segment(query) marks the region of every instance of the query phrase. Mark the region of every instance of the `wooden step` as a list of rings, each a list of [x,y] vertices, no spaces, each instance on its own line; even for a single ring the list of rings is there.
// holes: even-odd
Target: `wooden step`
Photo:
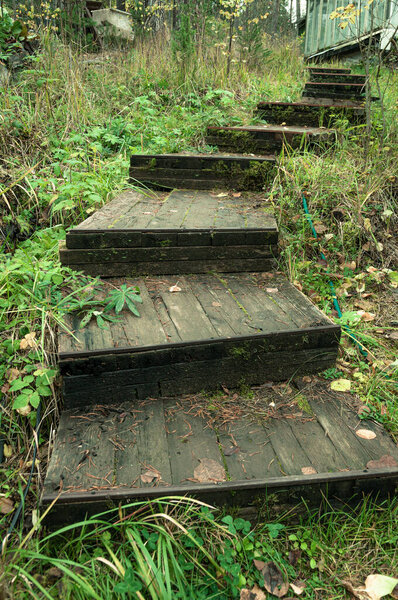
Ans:
[[[328,385],[316,384],[302,391],[299,395],[282,396],[268,387],[253,391],[253,400],[226,393],[222,400],[201,396],[172,399],[149,399],[138,403],[127,399],[120,404],[95,405],[88,410],[70,409],[62,414],[41,500],[41,511],[54,504],[46,520],[47,525],[57,527],[81,520],[88,514],[93,514],[136,501],[169,496],[192,496],[214,505],[250,506],[260,505],[274,493],[276,503],[295,505],[304,498],[312,505],[320,502],[323,495],[339,501],[370,492],[383,494],[393,493],[398,479],[398,467],[371,469],[369,463],[387,455],[398,461],[397,447],[381,426],[370,421],[363,422],[341,396],[331,392]],[[360,427],[373,431],[376,438],[369,440],[362,439],[355,434]]]
[[[319,97],[345,99],[350,99],[360,101],[364,100],[365,94],[365,87],[363,84],[343,83],[317,82],[312,82],[306,82],[303,94],[304,97]]]
[[[257,106],[256,115],[268,122],[273,124],[294,125],[317,127],[321,126],[326,127],[332,126],[335,119],[346,118],[351,124],[363,124],[366,120],[365,110],[362,106],[345,104],[340,104],[332,102],[320,103],[308,101],[304,102],[287,103],[283,102],[260,102]]]
[[[305,70],[308,70],[310,74],[314,73],[314,72],[318,73],[329,74],[350,74],[352,69],[348,68],[339,68],[321,67],[317,65],[309,67]]]
[[[356,84],[354,83],[365,85],[366,83],[366,76],[364,75],[351,74],[331,73],[326,73],[322,72],[312,71],[310,75],[310,80],[313,82],[338,83],[349,83]]]
[[[93,276],[110,277],[151,274],[201,273],[215,270],[227,272],[246,271],[266,271],[273,267],[278,253],[278,229],[274,216],[267,207],[263,194],[250,192],[237,193],[178,190],[162,193],[153,191],[141,192],[129,190],[123,193],[66,234],[66,245],[60,247],[60,259],[63,264]]]
[[[275,156],[250,156],[235,154],[191,154],[165,154],[163,155],[132,155],[130,162],[130,181],[134,184],[138,183],[152,189],[171,189],[175,188],[194,189],[208,189],[223,188],[241,190],[262,190],[269,185],[275,175]]]
[[[270,125],[254,126],[214,127],[208,127],[206,140],[207,144],[217,146],[220,150],[240,152],[263,153],[279,153],[285,147],[295,149],[306,149],[310,148],[323,147],[335,141],[335,132],[331,130],[327,130],[323,128],[292,126]]]
[[[214,390],[224,384],[229,387],[237,386],[244,381],[248,384],[259,384],[269,379],[283,380],[299,373],[315,373],[333,365],[337,354],[340,330],[301,293],[281,276],[273,273],[241,273],[232,275],[224,274],[187,275],[176,277],[159,276],[137,279],[112,279],[105,282],[101,296],[125,283],[130,286],[139,286],[143,303],[138,305],[141,316],[137,317],[127,310],[122,311],[119,321],[109,324],[109,329],[100,329],[93,318],[85,328],[79,328],[81,316],[69,316],[66,323],[68,331],[59,334],[59,362],[63,381],[65,406],[69,408],[96,403],[105,403],[198,392],[204,389]]]

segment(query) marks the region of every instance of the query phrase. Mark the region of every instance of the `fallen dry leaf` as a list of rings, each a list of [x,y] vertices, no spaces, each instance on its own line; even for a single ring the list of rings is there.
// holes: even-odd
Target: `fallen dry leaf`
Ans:
[[[32,332],[27,334],[26,334],[22,340],[20,342],[20,349],[34,348],[36,344],[35,343],[36,332]]]
[[[146,472],[142,474],[140,478],[143,483],[152,483],[160,479],[160,473],[156,471],[148,470]]]
[[[301,595],[304,591],[306,587],[306,583],[303,581],[296,581],[295,583],[291,583],[290,586],[293,592],[298,595]]]
[[[219,302],[212,302],[212,306],[215,307],[220,307],[223,305]]]
[[[378,574],[374,574],[367,577],[365,583],[365,590],[371,600],[379,600],[383,597],[391,594],[398,585],[398,579],[391,577]]]
[[[398,331],[394,331],[390,333],[389,332],[388,337],[389,339],[398,340]]]
[[[252,590],[245,588],[240,590],[240,600],[266,600],[266,596],[264,592],[256,585],[252,588]]]
[[[333,381],[332,381],[330,386],[332,390],[337,391],[343,392],[347,392],[350,391],[351,387],[351,381],[346,379],[338,379]]]
[[[236,198],[242,197],[241,196],[241,192],[235,192],[231,194],[233,195],[232,196]]]
[[[180,292],[183,290],[177,285],[178,284],[174,285],[169,288],[169,292],[176,293],[176,292]]]
[[[372,431],[367,429],[359,429],[355,432],[357,436],[363,439],[370,440],[376,438],[376,434]]]
[[[25,406],[17,409],[15,410],[22,416],[27,416],[31,411],[31,407],[29,404]]]
[[[303,467],[301,470],[304,475],[316,474],[317,472],[314,467],[310,466],[308,467]]]
[[[287,593],[289,589],[289,583],[286,576],[282,572],[276,564],[272,561],[265,563],[264,568],[260,571],[264,577],[264,586],[267,591],[272,594],[280,598],[284,597]]]
[[[321,223],[316,223],[314,226],[314,228],[317,234],[321,234],[326,233],[327,229],[327,227]]]
[[[14,508],[14,504],[10,498],[8,498],[1,496],[0,499],[0,513],[2,514],[6,514],[10,513],[13,509]]]
[[[219,198],[228,196],[228,193],[221,192],[223,193],[220,193],[215,197]]]
[[[204,459],[199,459],[200,463],[194,470],[194,478],[198,480],[200,483],[211,482],[218,482],[226,480],[226,474],[224,469],[222,465],[213,459],[203,458]]]
[[[363,310],[360,310],[356,312],[360,317],[361,320],[365,322],[369,322],[374,320],[376,315],[373,313],[367,312]]]
[[[268,293],[276,293],[278,292],[278,288],[267,288],[264,290]]]
[[[366,465],[368,469],[379,469],[393,467],[397,467],[398,463],[392,456],[388,455],[383,455],[380,459],[376,460],[370,460]]]

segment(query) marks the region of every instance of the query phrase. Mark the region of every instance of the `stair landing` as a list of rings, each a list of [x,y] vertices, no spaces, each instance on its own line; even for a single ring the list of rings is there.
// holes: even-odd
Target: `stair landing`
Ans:
[[[264,271],[273,268],[278,252],[278,227],[262,193],[237,193],[222,191],[175,190],[171,192],[157,193],[151,190],[141,192],[130,190],[123,193],[66,234],[66,246],[60,247],[60,258],[62,263],[90,275],[103,277],[122,276],[133,276],[137,274],[197,273],[213,270],[228,272],[245,271]]]
[[[141,316],[137,317],[127,310],[122,311],[119,321],[108,324],[108,329],[100,329],[94,319],[81,329],[79,316],[70,316],[67,324],[69,331],[59,335],[59,364],[63,378],[65,407],[87,406],[98,403],[110,403],[218,389],[223,385],[236,387],[242,384],[261,384],[268,379],[283,380],[301,374],[319,372],[333,365],[336,359],[341,330],[279,273],[212,274],[200,275],[158,276],[130,280],[125,278],[108,280],[102,294],[123,284],[139,286],[143,302],[137,305]]]
[[[227,391],[217,396],[186,396],[176,399],[149,399],[139,402],[126,401],[121,404],[96,405],[87,410],[68,410],[63,413],[42,496],[43,510],[57,499],[46,521],[53,526],[63,525],[123,503],[166,496],[193,496],[213,505],[247,505],[264,502],[271,494],[278,493],[278,502],[298,503],[303,498],[318,503],[323,493],[330,498],[349,499],[353,494],[381,490],[385,493],[392,492],[398,480],[398,448],[380,426],[370,421],[362,421],[347,403],[347,395],[331,392],[328,385],[315,382],[298,391],[292,383],[288,395],[270,384],[254,390],[252,396],[233,394]],[[375,433],[374,439],[363,439],[356,434],[360,428]],[[388,455],[391,466],[376,463]]]

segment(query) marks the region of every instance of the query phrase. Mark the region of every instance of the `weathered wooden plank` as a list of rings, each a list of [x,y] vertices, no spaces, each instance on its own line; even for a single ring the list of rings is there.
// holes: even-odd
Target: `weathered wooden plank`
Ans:
[[[170,262],[175,261],[221,260],[236,259],[251,259],[275,256],[276,248],[265,245],[254,245],[228,246],[224,245],[215,247],[209,246],[192,246],[133,248],[112,248],[87,250],[79,249],[69,250],[64,247],[60,247],[60,259],[62,264],[66,265],[115,262],[120,263],[137,263],[166,260]]]
[[[182,291],[175,293],[165,289],[161,293],[161,297],[173,322],[183,340],[194,340],[204,336],[209,339],[218,337],[216,329],[213,326],[202,305],[195,296],[189,286],[189,281],[182,276],[178,284]]]
[[[160,155],[132,155],[130,161],[131,167],[138,168],[148,168],[153,170],[174,169],[184,171],[195,170],[215,170],[216,173],[223,172],[229,172],[237,166],[243,169],[251,169],[254,164],[269,163],[274,164],[275,160],[273,157],[251,157],[237,154],[233,155],[227,154],[199,154],[195,155],[183,154],[162,154]]]
[[[101,402],[125,400],[125,389],[134,396],[139,388],[142,397],[157,395],[170,396],[186,393],[195,393],[205,390],[217,390],[223,385],[233,388],[245,383],[249,385],[258,385],[270,380],[279,381],[300,375],[317,373],[333,365],[336,359],[337,352],[327,349],[306,350],[296,352],[252,354],[248,348],[241,350],[237,348],[230,357],[217,360],[209,360],[195,361],[152,367],[129,371],[114,371],[82,376],[67,376],[63,378],[65,405],[71,407],[91,404],[101,399]]]
[[[189,212],[195,199],[195,194],[189,191],[179,190],[174,190],[168,195],[155,216],[151,218],[146,227],[149,229],[177,229],[181,228],[186,216]]]
[[[327,105],[320,105],[307,101],[305,102],[288,103],[280,102],[260,102],[257,107],[256,114],[267,122],[279,124],[312,126],[316,127],[323,126],[328,127],[333,124],[334,118],[345,118],[354,124],[363,124],[366,118],[364,107],[334,104],[332,102]]]
[[[86,274],[94,277],[99,275],[104,278],[119,276],[120,277],[135,277],[143,275],[166,275],[192,273],[205,273],[215,271],[225,272],[258,271],[267,271],[275,268],[275,262],[273,259],[264,258],[260,259],[243,259],[179,261],[144,262],[132,263],[104,263],[74,264],[73,269],[78,272],[83,272]]]
[[[316,71],[312,71],[310,75],[310,80],[313,82],[320,82],[351,83],[358,83],[363,85],[366,84],[366,76],[362,75],[347,73],[325,73]]]
[[[316,65],[314,66],[310,66],[305,70],[307,70],[312,74],[313,72],[326,74],[330,73],[331,74],[348,74],[352,73],[350,68],[330,67],[323,67]]]
[[[278,460],[269,439],[269,432],[261,426],[246,420],[239,420],[239,421],[228,424],[225,430],[219,430],[218,435],[222,449],[230,480],[235,481],[255,479],[264,479],[280,475]]]
[[[185,404],[183,399],[176,401],[165,401],[165,410],[168,446],[171,459],[171,465],[173,484],[178,485],[184,484],[190,486],[195,478],[195,470],[203,459],[210,459],[215,461],[222,467],[222,459],[215,431],[208,426],[205,420],[190,413],[190,404]]]
[[[287,475],[297,475],[302,473],[302,468],[314,466],[310,462],[310,460],[297,439],[292,429],[286,421],[282,420],[274,420],[270,429],[269,439],[278,458],[281,473]]]
[[[263,501],[273,493],[277,493],[281,501],[297,503],[298,499],[303,497],[310,501],[315,497],[318,504],[319,491],[331,501],[336,497],[350,499],[353,495],[362,497],[363,493],[377,493],[379,497],[393,492],[398,479],[398,469],[392,468],[370,472],[361,470],[345,472],[273,477],[257,480],[232,481],[219,484],[191,484],[188,490],[186,485],[161,486],[143,489],[126,489],[122,488],[105,491],[92,492],[89,496],[85,493],[76,493],[64,494],[57,501],[47,517],[46,524],[52,527],[58,527],[81,519],[87,514],[95,514],[112,506],[124,505],[138,500],[160,498],[166,496],[183,496],[187,494],[213,505],[248,506],[258,499]],[[56,500],[57,495],[45,491],[41,500],[43,510]]]
[[[338,418],[328,410],[328,404],[330,397],[325,401],[316,401],[312,399],[310,402],[311,407],[315,410],[318,421],[324,430],[326,435],[332,440],[339,453],[349,462],[351,468],[356,469],[365,468],[367,463],[372,457],[361,445],[358,439],[355,439],[355,434],[351,434],[344,421]]]

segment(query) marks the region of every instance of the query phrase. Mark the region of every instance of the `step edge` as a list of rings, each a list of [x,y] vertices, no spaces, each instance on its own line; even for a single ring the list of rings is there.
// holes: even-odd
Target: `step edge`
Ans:
[[[266,339],[272,336],[279,336],[282,334],[291,334],[289,335],[328,332],[338,334],[336,347],[338,348],[341,331],[340,325],[334,324],[326,315],[321,315],[330,322],[319,326],[301,328],[293,328],[288,330],[276,332],[272,331],[266,334],[253,334],[242,336],[236,336],[217,338],[204,338],[200,340],[194,340],[182,342],[172,342],[172,343],[149,346],[138,346],[111,348],[104,348],[100,350],[91,350],[83,352],[58,352],[58,361],[62,367],[62,361],[111,355],[128,354],[133,354],[145,352],[155,352],[153,351],[210,344],[223,344],[227,342],[240,342],[249,341],[255,339]]]

